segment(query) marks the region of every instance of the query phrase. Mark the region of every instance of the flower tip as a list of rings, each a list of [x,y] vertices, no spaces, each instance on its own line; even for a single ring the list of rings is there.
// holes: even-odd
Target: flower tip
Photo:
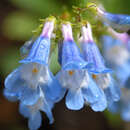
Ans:
[[[45,20],[48,21],[53,21],[55,23],[56,22],[56,18],[54,16],[50,16]]]
[[[72,24],[68,21],[62,21],[61,25],[62,24],[63,25],[67,25],[71,26]]]

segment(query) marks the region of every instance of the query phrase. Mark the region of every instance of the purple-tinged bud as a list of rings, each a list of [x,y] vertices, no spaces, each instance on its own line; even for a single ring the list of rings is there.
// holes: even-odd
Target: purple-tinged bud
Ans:
[[[50,42],[52,33],[53,32],[55,19],[53,17],[52,19],[48,19],[45,24],[43,28],[43,30],[41,34],[36,40],[32,46],[28,55],[25,59],[21,60],[20,63],[28,63],[32,62],[41,64],[48,65],[48,62],[50,50],[51,40]]]
[[[92,36],[92,32],[90,24],[88,22],[87,27],[85,26],[82,27],[82,38],[81,43],[80,43],[83,56],[84,60],[88,62],[89,66],[88,65],[88,70],[93,73],[106,73],[110,71],[110,69],[106,68],[104,62],[104,60],[101,54],[100,55],[100,51],[94,41]]]
[[[50,20],[52,21],[47,21],[45,24],[41,34],[42,37],[45,37],[50,39],[52,35],[52,33],[54,29],[54,20]]]
[[[119,32],[127,32],[130,28],[130,16],[129,15],[121,14],[115,14],[109,13],[104,11],[99,8],[96,8],[97,12],[97,15],[100,16],[100,17],[103,21],[104,22],[110,26],[114,29]]]
[[[108,28],[108,32],[111,34],[112,34],[113,37],[121,41],[122,43],[126,44],[128,41],[130,37],[127,33],[123,32],[125,33],[119,33],[115,31],[111,28]]]
[[[82,43],[86,43],[93,42],[92,31],[89,23],[88,22],[87,27],[85,26],[82,27]]]
[[[73,37],[71,25],[69,22],[66,24],[62,24],[62,32],[64,39],[64,41],[73,41]]]

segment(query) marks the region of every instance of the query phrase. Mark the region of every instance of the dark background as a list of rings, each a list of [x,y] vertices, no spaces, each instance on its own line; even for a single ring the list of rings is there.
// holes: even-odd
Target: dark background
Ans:
[[[28,129],[27,126],[27,120],[19,114],[18,109],[18,103],[12,103],[6,100],[3,96],[2,92],[4,87],[3,83],[5,78],[12,70],[18,66],[18,61],[20,56],[19,52],[19,48],[23,45],[24,42],[30,38],[32,34],[32,30],[33,30],[38,26],[40,18],[44,18],[50,14],[54,14],[55,15],[60,13],[63,8],[71,9],[72,5],[76,3],[76,0],[0,0],[0,84],[1,82],[0,91],[0,130],[24,130]],[[93,112],[89,107],[86,107],[80,111],[70,111],[66,108],[64,104],[64,100],[56,105],[53,111],[55,120],[54,124],[50,126],[47,119],[45,114],[43,114],[43,120],[41,129],[48,130],[130,130],[129,123],[125,123],[120,119],[119,115],[112,115],[107,111],[100,113]],[[100,0],[100,1],[106,9],[107,11],[115,13],[121,13],[130,14],[130,0]]]

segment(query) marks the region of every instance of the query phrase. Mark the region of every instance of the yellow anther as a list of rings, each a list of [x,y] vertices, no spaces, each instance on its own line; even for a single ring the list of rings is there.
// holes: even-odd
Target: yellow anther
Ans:
[[[68,71],[68,72],[71,77],[74,73],[74,71]]]
[[[97,75],[93,74],[92,73],[92,78],[95,79],[97,78]]]
[[[37,73],[38,71],[38,69],[37,68],[33,68],[32,73]]]

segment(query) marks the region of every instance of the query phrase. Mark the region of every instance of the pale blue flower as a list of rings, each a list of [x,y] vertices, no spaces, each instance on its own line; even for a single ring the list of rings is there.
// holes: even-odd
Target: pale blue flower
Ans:
[[[106,12],[98,8],[97,7],[97,12],[98,16],[100,16],[102,20],[114,29],[120,32],[127,32],[130,28],[130,16],[129,15],[121,14],[114,14]]]
[[[105,67],[104,60],[100,53],[100,52],[97,46],[94,42],[93,38],[92,37],[92,33],[91,29],[90,24],[87,24],[87,27],[83,26],[82,29],[82,41],[81,39],[80,44],[84,60],[88,62],[89,66],[88,65],[88,70],[93,73],[107,73],[111,71],[111,70]]]
[[[58,72],[57,76],[56,76],[62,86],[62,88],[68,91],[66,97],[66,105],[68,109],[75,110],[77,110],[82,109],[85,103],[86,102],[90,104],[90,106],[94,106],[94,104],[98,102],[98,100],[103,98],[101,91],[101,89],[96,86],[92,79],[89,75],[87,69],[83,69],[86,67],[87,63],[82,58],[78,48],[77,47],[73,39],[71,26],[70,25],[69,23],[62,25],[62,31],[64,39],[64,40],[59,47],[59,63],[60,63],[62,68],[61,68],[60,72]],[[97,105],[97,108],[92,107],[93,110],[97,111],[101,111],[105,109],[106,105],[106,101],[103,105],[102,103],[103,109],[101,110],[101,109],[99,110]]]
[[[64,95],[64,91],[62,90],[58,81],[53,75],[50,71],[49,68],[48,62],[50,50],[50,40],[51,36],[54,26],[54,22],[53,20],[51,21],[47,21],[44,26],[43,30],[41,34],[37,39],[29,50],[28,55],[25,59],[24,59],[19,62],[23,64],[22,65],[16,69],[10,74],[9,74],[5,80],[5,87],[4,94],[6,98],[12,101],[20,100],[20,112],[29,119],[29,128],[33,130],[39,128],[41,124],[41,116],[39,110],[41,110],[45,112],[49,118],[51,124],[53,121],[53,119],[51,111],[53,104],[57,102],[62,99]],[[27,110],[28,114],[26,115]]]

